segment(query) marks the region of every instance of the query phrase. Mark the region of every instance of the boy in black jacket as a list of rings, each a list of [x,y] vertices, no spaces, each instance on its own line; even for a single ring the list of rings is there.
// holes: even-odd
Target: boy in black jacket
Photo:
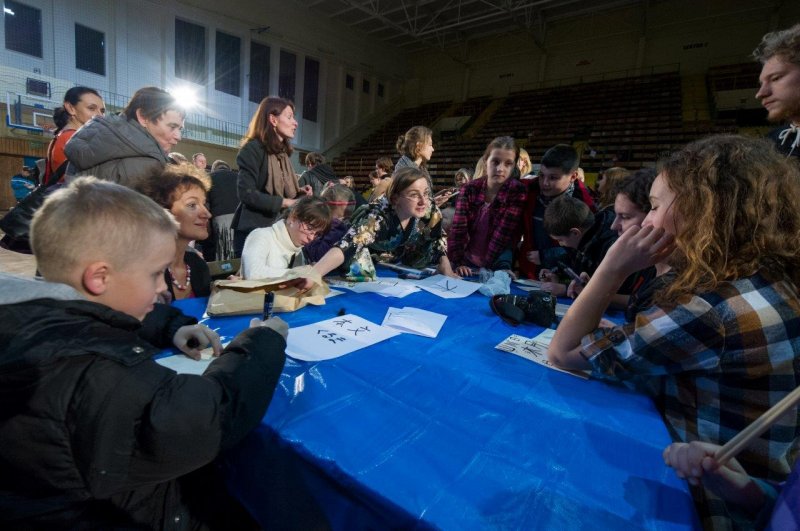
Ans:
[[[37,212],[32,223],[32,246],[44,281],[2,275],[0,295],[0,496],[0,528],[212,528],[227,524],[234,527],[252,525],[252,521],[210,477],[210,463],[222,449],[235,445],[262,419],[282,370],[287,326],[278,319],[255,321],[221,352],[217,334],[170,307],[154,304],[158,294],[165,289],[163,274],[175,253],[176,225],[173,218],[150,199],[120,185],[85,177],[54,193]],[[202,376],[180,375],[154,362],[152,358],[170,340],[194,358],[200,353],[189,344],[212,345],[218,356]]]
[[[544,281],[542,288],[558,296],[565,296],[570,279],[568,270],[578,275],[585,273],[592,275],[610,247],[616,241],[617,233],[610,229],[614,219],[614,209],[602,210],[594,214],[585,203],[571,196],[562,196],[552,201],[545,210],[543,225],[545,230],[551,238],[558,242],[560,246],[571,250],[561,263],[558,271],[541,270],[540,279]]]

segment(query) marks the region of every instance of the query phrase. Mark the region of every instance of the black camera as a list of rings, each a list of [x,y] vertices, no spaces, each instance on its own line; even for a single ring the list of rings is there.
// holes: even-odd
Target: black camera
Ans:
[[[496,295],[489,300],[493,312],[500,316],[504,321],[514,326],[525,321],[547,328],[556,320],[556,299],[551,293],[540,290],[531,290],[527,296],[509,295]]]

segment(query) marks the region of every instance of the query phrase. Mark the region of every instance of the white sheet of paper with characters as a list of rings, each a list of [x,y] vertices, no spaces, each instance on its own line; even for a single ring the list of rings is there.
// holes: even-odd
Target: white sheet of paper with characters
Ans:
[[[287,341],[286,354],[295,359],[306,361],[319,361],[331,359],[342,356],[398,335],[399,331],[373,323],[355,315],[348,314],[316,323],[290,329]]]

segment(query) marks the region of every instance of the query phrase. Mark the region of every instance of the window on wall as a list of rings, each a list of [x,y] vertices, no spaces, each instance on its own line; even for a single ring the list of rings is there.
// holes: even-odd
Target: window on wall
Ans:
[[[75,48],[76,68],[103,76],[106,74],[105,65],[105,40],[104,33],[75,23]]]
[[[37,57],[42,59],[42,19],[41,10],[26,5],[12,0],[4,0],[4,7],[5,48],[14,51]]]
[[[303,104],[303,118],[313,122],[317,121],[319,81],[319,73],[320,63],[316,59],[305,58],[304,81]]]
[[[280,53],[279,78],[279,86],[278,91],[279,97],[294,101],[296,86],[296,55],[282,49]]]
[[[354,77],[348,74],[346,76],[345,84],[347,89],[353,90],[354,86]]]
[[[260,103],[269,93],[270,59],[270,48],[268,46],[251,41],[250,50],[249,94],[249,101],[256,103]]]
[[[222,92],[236,96],[241,96],[241,70],[240,66],[241,46],[241,38],[217,31],[216,36],[215,61],[215,89]]]
[[[175,19],[175,77],[200,84],[205,84],[207,80],[206,55],[206,32],[205,27],[178,19]]]
[[[370,90],[370,82],[367,80],[363,80],[362,85],[362,90],[365,94],[369,94]]]
[[[380,83],[378,83],[377,88],[377,95],[379,98],[383,98],[384,96],[384,85]]]

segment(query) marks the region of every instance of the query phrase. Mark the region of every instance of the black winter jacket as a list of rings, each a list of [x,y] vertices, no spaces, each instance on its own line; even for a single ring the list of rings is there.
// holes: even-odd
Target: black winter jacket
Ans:
[[[285,342],[279,334],[267,328],[250,328],[235,338],[202,376],[180,375],[154,362],[152,356],[171,339],[171,331],[188,320],[175,308],[159,306],[160,316],[143,329],[138,320],[97,303],[86,301],[68,286],[0,275],[0,406],[0,528],[69,528],[79,523],[84,528],[186,528],[198,523],[185,504],[178,478],[211,462],[220,450],[234,445],[262,420],[283,367]]]

